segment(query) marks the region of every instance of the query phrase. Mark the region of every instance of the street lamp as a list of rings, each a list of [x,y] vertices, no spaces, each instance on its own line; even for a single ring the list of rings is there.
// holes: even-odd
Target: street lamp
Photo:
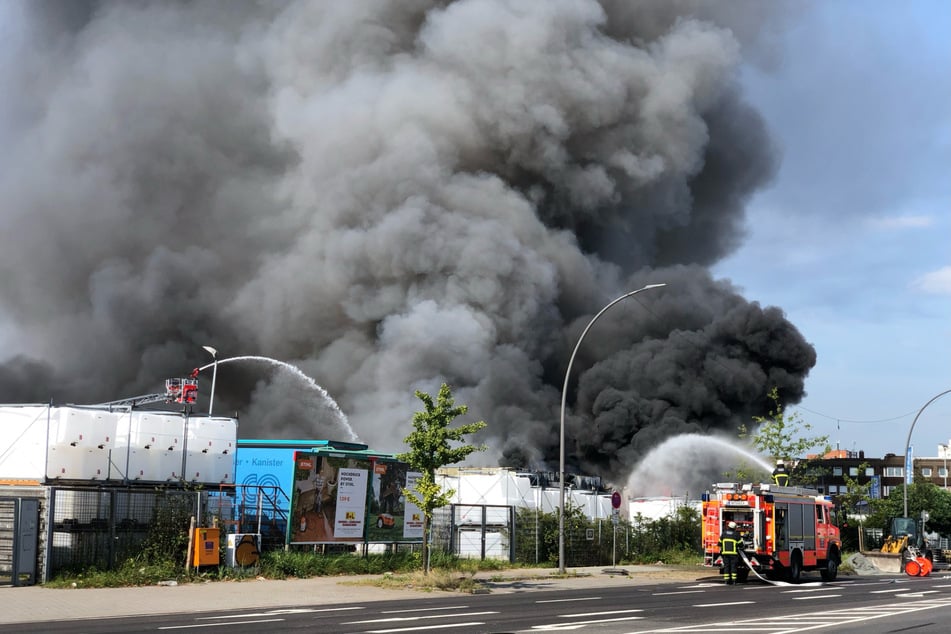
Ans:
[[[213,373],[211,390],[209,402],[209,410],[208,415],[211,416],[213,409],[213,402],[215,390],[216,377],[218,360],[217,359],[217,351],[214,347],[208,346],[202,346],[204,350],[205,350],[211,354],[213,358]]]
[[[951,390],[947,390],[936,395],[923,405],[916,415],[910,427],[906,441],[905,454],[906,468],[913,471],[913,461],[908,460],[912,432],[918,419],[924,410],[933,402],[942,396],[951,393]],[[908,495],[909,477],[914,473],[905,473],[905,482],[903,487],[904,499],[904,517],[908,517]]]
[[[629,292],[617,298],[602,308],[591,320],[582,332],[569,359],[564,382],[561,402],[560,419],[560,434],[559,489],[560,495],[559,518],[559,573],[564,574],[566,570],[565,563],[565,546],[564,539],[565,529],[564,525],[565,515],[565,416],[566,396],[571,369],[574,359],[583,339],[592,326],[605,312],[616,304],[636,294],[646,290],[666,286],[665,282],[658,284],[650,284],[634,291]]]

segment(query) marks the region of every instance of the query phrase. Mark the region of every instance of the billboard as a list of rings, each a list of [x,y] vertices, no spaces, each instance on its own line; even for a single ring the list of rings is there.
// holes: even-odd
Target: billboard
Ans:
[[[368,484],[372,463],[366,457],[350,456],[335,452],[315,452],[311,453],[297,453],[294,462],[294,484],[291,502],[291,523],[288,528],[290,544],[346,543],[363,542],[366,523],[366,508]]]
[[[422,512],[404,497],[403,489],[412,487],[419,474],[408,470],[408,465],[394,460],[331,450],[318,450],[311,452],[297,452],[294,462],[291,513],[288,544],[306,544],[422,541]]]
[[[367,538],[367,542],[385,542],[418,541],[422,540],[422,515],[419,509],[406,498],[403,492],[405,488],[412,488],[419,473],[409,471],[405,463],[389,460],[375,461],[372,475],[371,492],[368,508],[369,524]]]

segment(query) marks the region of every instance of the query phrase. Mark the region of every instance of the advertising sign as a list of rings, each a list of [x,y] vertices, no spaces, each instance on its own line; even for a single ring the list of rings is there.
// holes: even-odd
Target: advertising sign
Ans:
[[[410,540],[422,540],[423,536],[423,517],[422,512],[417,505],[408,500],[405,502],[405,520],[403,534],[404,538]],[[406,488],[416,493],[416,480],[422,475],[418,472],[409,472],[407,475]]]
[[[907,486],[913,484],[914,477],[913,468],[913,447],[909,446],[907,450],[906,458],[905,463],[905,482]]]
[[[340,468],[337,473],[336,506],[334,533],[335,538],[362,538],[365,524],[366,497],[369,469]]]
[[[412,484],[419,475],[414,472],[407,472],[408,464],[391,460],[380,460],[374,464],[372,476],[371,493],[369,502],[367,540],[371,542],[389,542],[414,541],[422,538],[422,521],[420,511],[405,497],[403,490],[408,487],[412,488]]]
[[[371,463],[366,458],[346,456],[340,453],[298,453],[294,462],[294,483],[291,502],[291,525],[289,529],[289,544],[305,544],[351,542],[363,542],[366,523],[366,499]]]

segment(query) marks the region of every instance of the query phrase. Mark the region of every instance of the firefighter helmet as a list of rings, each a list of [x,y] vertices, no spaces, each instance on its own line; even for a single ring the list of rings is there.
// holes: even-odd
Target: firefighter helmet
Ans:
[[[731,521],[728,523],[728,527],[732,529],[734,529],[738,526],[737,525],[735,521]]]

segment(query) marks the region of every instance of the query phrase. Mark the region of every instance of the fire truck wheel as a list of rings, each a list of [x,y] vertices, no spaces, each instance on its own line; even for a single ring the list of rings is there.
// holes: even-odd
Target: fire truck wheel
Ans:
[[[823,581],[830,582],[836,580],[838,569],[838,561],[830,552],[830,556],[825,565],[820,571],[821,577]]]
[[[793,583],[799,583],[802,570],[802,555],[797,551],[791,555],[790,565],[788,571],[789,581]]]

